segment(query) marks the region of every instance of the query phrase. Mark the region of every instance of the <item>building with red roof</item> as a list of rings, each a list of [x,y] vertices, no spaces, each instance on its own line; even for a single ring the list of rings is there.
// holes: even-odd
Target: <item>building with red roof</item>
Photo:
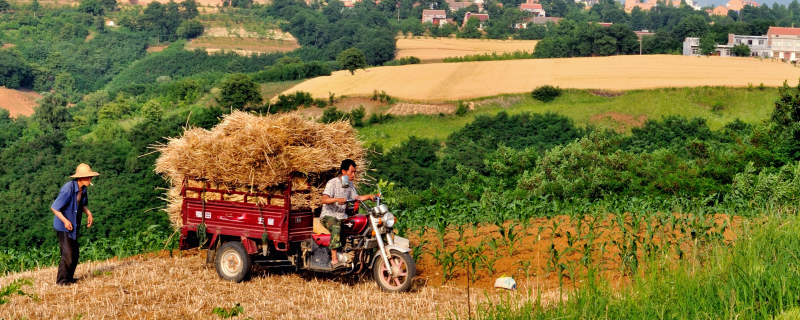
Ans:
[[[546,13],[541,4],[537,3],[529,3],[531,2],[527,3],[520,4],[520,10],[522,11],[526,11],[531,12],[534,16],[541,17],[545,17]]]
[[[794,61],[800,58],[800,28],[778,27],[771,26],[766,34],[771,50],[771,57],[790,61]]]

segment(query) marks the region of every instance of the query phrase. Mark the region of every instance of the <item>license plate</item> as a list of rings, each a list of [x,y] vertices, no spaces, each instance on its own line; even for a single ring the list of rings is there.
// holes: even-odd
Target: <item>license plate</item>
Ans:
[[[396,236],[394,236],[394,244],[408,248],[410,248],[410,243],[408,239],[402,237]]]

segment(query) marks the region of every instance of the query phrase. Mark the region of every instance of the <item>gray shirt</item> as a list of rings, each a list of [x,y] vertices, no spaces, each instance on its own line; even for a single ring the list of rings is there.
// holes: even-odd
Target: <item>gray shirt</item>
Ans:
[[[332,198],[343,198],[347,200],[355,199],[358,195],[351,181],[349,188],[344,189],[339,176],[328,181],[322,195],[326,195]],[[324,218],[326,216],[332,216],[337,219],[342,220],[347,218],[345,211],[347,205],[340,205],[337,203],[332,203],[330,204],[323,204],[320,218]]]

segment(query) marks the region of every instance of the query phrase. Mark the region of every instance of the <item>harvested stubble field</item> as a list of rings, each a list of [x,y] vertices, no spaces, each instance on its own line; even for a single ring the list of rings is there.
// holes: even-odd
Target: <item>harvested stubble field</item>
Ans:
[[[230,308],[239,302],[245,311],[243,315],[234,319],[250,318],[257,319],[433,319],[451,316],[452,310],[465,315],[467,302],[466,288],[447,286],[427,286],[423,280],[416,284],[413,292],[408,294],[382,294],[371,279],[332,278],[316,277],[311,274],[300,274],[259,270],[250,280],[238,284],[219,279],[213,267],[205,265],[205,254],[194,251],[170,258],[164,251],[158,256],[148,255],[129,259],[80,264],[76,272],[77,284],[67,287],[61,287],[54,284],[57,271],[54,267],[11,275],[0,279],[0,288],[19,278],[32,278],[35,282],[34,288],[25,288],[26,292],[36,294],[40,301],[16,295],[0,309],[0,318],[63,319],[220,319],[211,313],[215,307]],[[471,305],[473,309],[479,299],[487,299],[478,289],[473,289]]]
[[[35,92],[28,90],[17,90],[0,87],[0,108],[9,110],[11,116],[23,115],[28,116],[32,115],[34,111],[34,107],[36,106],[36,100],[40,99],[42,96]]]
[[[668,55],[646,55],[642,56],[627,56],[517,60],[376,67],[358,71],[353,75],[346,71],[334,72],[332,76],[311,79],[291,89],[286,92],[303,91],[309,92],[315,97],[326,97],[331,92],[341,95],[353,95],[370,96],[374,90],[385,90],[390,96],[409,101],[447,101],[476,98],[503,94],[524,93],[544,84],[564,88],[615,90],[626,90],[673,87],[720,86],[745,87],[750,83],[757,85],[761,83],[767,86],[780,86],[786,80],[794,81],[800,77],[800,69],[788,64],[775,61],[749,58],[695,57]]]
[[[34,287],[24,289],[39,299],[15,295],[0,311],[0,318],[68,319],[78,317],[86,319],[217,319],[211,312],[214,307],[229,308],[239,302],[246,312],[238,318],[269,319],[426,319],[464,317],[467,309],[467,285],[471,283],[469,300],[472,312],[476,312],[476,304],[502,299],[521,303],[541,293],[542,305],[547,306],[563,298],[561,288],[566,292],[574,290],[572,278],[586,278],[584,264],[594,267],[603,280],[615,288],[629,284],[631,270],[619,262],[635,256],[644,260],[646,255],[671,256],[667,261],[682,255],[691,261],[703,253],[704,240],[697,242],[687,233],[680,230],[691,225],[708,227],[706,234],[695,238],[730,243],[736,239],[736,230],[743,220],[722,215],[704,217],[676,213],[672,221],[663,215],[639,216],[627,215],[622,220],[612,215],[585,216],[579,221],[568,216],[534,219],[523,227],[513,222],[503,224],[507,235],[519,235],[513,250],[502,239],[498,226],[482,225],[473,230],[468,226],[451,225],[443,234],[444,252],[436,252],[434,248],[441,245],[435,230],[427,230],[418,260],[418,280],[409,294],[382,294],[370,278],[333,277],[280,270],[258,268],[250,280],[237,284],[219,279],[213,266],[205,264],[205,252],[194,250],[171,254],[167,251],[124,259],[80,264],[76,273],[77,285],[61,287],[54,285],[56,267],[14,274],[0,278],[0,288],[22,277],[34,279]],[[495,278],[505,274],[517,279],[518,291],[512,292],[491,290]],[[445,282],[438,256],[453,257],[450,278]],[[484,258],[473,261],[472,270],[465,259],[464,252]],[[641,247],[628,248],[632,241],[640,243]],[[500,242],[494,250],[490,242]],[[412,236],[413,245],[420,239]]]
[[[538,40],[497,40],[475,39],[440,38],[418,37],[414,38],[397,38],[397,44],[396,58],[400,58],[412,56],[419,58],[424,61],[439,60],[450,57],[458,57],[469,55],[499,53],[519,51],[533,52]]]

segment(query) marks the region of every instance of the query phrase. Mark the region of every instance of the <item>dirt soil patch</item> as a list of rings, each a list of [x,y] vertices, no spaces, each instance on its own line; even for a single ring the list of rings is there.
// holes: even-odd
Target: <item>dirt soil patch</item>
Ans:
[[[27,89],[19,89],[17,90],[0,87],[0,107],[10,111],[11,116],[23,115],[28,116],[32,115],[34,111],[34,107],[37,105],[36,101],[43,97],[37,93]]]
[[[475,228],[465,226],[461,237],[457,228],[450,227],[444,238],[444,251],[440,247],[440,241],[435,230],[429,229],[421,239],[415,235],[410,236],[412,245],[423,243],[414,250],[422,250],[421,258],[417,262],[417,275],[432,285],[454,285],[465,286],[470,283],[471,273],[474,281],[470,286],[486,289],[493,288],[495,280],[502,275],[511,276],[516,280],[518,288],[538,288],[548,291],[558,290],[561,281],[565,288],[574,288],[568,270],[560,270],[559,266],[573,266],[577,280],[586,275],[586,268],[580,264],[589,256],[590,265],[596,267],[599,274],[616,288],[629,282],[628,274],[621,269],[621,251],[613,242],[622,243],[622,233],[617,225],[612,222],[614,215],[601,216],[601,219],[594,227],[597,237],[593,239],[594,249],[586,256],[584,249],[587,242],[585,237],[589,232],[591,217],[585,217],[579,229],[576,221],[568,216],[534,219],[526,229],[518,225],[513,229],[518,238],[513,250],[504,242],[497,226],[486,225]],[[477,268],[476,272],[468,272],[468,265],[459,263],[449,279],[444,278],[442,264],[437,258],[437,251],[442,251],[439,258],[456,257],[462,254],[458,247],[474,247],[491,265],[493,272],[488,271],[486,265]],[[652,241],[644,240],[636,253],[641,259],[645,253],[645,246],[651,244],[663,246],[667,243],[673,246],[679,245],[687,257],[693,249],[691,234],[670,230],[670,226],[661,226],[654,229],[664,228],[664,233],[654,237]],[[718,231],[724,227],[723,236],[728,244],[736,239],[735,229],[741,226],[742,219],[719,214],[708,218],[714,226],[709,230]],[[637,237],[646,239],[645,230],[638,230]],[[672,256],[677,260],[677,253],[669,249]],[[560,257],[554,258],[553,252],[559,253]],[[510,223],[506,223],[504,227],[509,228]]]
[[[403,103],[397,103],[390,108],[387,113],[399,116],[422,114],[430,115],[435,114],[451,114],[455,113],[457,107],[455,105],[447,104],[425,104]]]
[[[387,108],[388,104],[385,102],[381,102],[378,100],[373,100],[363,97],[347,97],[345,98],[338,98],[333,106],[337,108],[339,111],[350,112],[360,106],[364,106],[367,116],[368,116],[374,113],[382,113]],[[317,119],[322,116],[325,108],[310,107],[299,110],[301,114]]]
[[[160,52],[164,50],[170,46],[168,45],[165,45],[161,46],[148,46],[146,50],[146,52]]]
[[[16,47],[16,45],[11,43],[5,43],[0,46],[0,49],[8,49]]]
[[[647,119],[648,119],[646,115],[640,115],[635,117],[631,115],[613,112],[608,112],[591,117],[590,122],[611,127],[613,129],[618,132],[626,132],[635,127],[642,127]]]
[[[618,91],[598,90],[590,90],[589,93],[596,96],[613,98],[614,97],[618,97],[623,95],[626,93],[623,91]]]

